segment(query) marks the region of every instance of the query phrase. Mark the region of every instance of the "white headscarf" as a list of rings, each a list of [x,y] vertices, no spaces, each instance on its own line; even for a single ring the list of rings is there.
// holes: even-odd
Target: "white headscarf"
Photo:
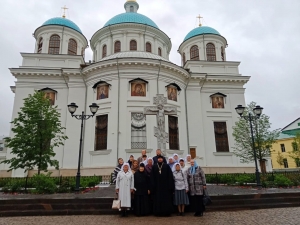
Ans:
[[[182,170],[180,163],[175,163],[172,168],[172,171],[175,172],[176,170],[176,165],[179,165],[180,166],[180,170]]]
[[[148,158],[146,161],[145,165],[147,165],[149,160],[151,160],[152,161],[152,165],[153,165],[153,158],[149,157]]]
[[[172,159],[174,164],[175,160],[173,157],[168,157],[168,163],[169,165],[169,160]]]
[[[184,166],[185,164],[185,160],[182,158],[181,157],[178,161],[179,165],[180,163],[180,161],[183,160],[184,162]]]
[[[189,163],[191,163],[187,161],[187,158],[192,156],[189,154],[186,156],[185,162]]]
[[[121,171],[124,172],[124,166],[127,165],[128,167],[128,172],[131,172],[131,169],[129,163],[124,163],[121,168]]]

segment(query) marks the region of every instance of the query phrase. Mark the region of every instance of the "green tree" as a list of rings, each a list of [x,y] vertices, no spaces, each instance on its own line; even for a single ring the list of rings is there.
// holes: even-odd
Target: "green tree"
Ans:
[[[254,143],[256,151],[256,158],[262,163],[264,158],[270,155],[272,146],[275,143],[281,129],[271,130],[271,124],[269,120],[269,116],[262,114],[259,119],[254,119],[252,122],[254,138]],[[247,163],[254,162],[254,153],[252,145],[252,140],[250,126],[249,121],[244,119],[245,118],[240,118],[238,122],[236,122],[233,128],[233,136],[235,140],[234,151],[233,153],[238,157],[239,157],[242,163]],[[256,104],[255,102],[251,102],[245,109],[243,116],[248,118],[248,114],[252,113],[252,109],[255,108]],[[263,168],[260,169],[263,171]]]
[[[64,134],[65,127],[64,129],[61,125],[60,118],[60,113],[57,112],[57,106],[53,107],[50,102],[50,100],[44,97],[44,93],[36,91],[33,95],[30,95],[24,99],[24,104],[17,116],[11,123],[13,124],[12,132],[14,133],[13,137],[6,138],[7,147],[11,148],[12,158],[1,162],[10,165],[8,172],[14,169],[24,169],[26,171],[34,169],[37,166],[39,175],[41,171],[47,171],[48,166],[59,168],[59,163],[57,160],[51,159],[56,155],[53,149],[64,144],[64,140],[68,139]]]
[[[300,133],[298,132],[294,138],[293,142],[292,143],[292,149],[294,149],[290,152],[289,153],[289,158],[290,156],[293,160],[294,158],[295,164],[296,162],[296,167],[299,167],[300,151]]]
[[[277,158],[276,159],[277,163],[281,166],[280,167],[284,165],[284,156],[282,155],[283,154],[278,151]]]

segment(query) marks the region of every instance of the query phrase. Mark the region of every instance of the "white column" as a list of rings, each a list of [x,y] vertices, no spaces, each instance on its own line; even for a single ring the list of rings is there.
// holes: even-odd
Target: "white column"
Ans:
[[[123,43],[121,43],[121,51],[128,51],[128,47],[129,43],[127,43],[127,32],[124,32],[123,35]]]

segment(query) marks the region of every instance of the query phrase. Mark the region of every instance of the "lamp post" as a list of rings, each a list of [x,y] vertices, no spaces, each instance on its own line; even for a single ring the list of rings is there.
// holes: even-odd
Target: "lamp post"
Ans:
[[[72,103],[68,105],[68,109],[71,114],[71,116],[77,118],[75,119],[81,120],[81,125],[80,140],[79,151],[78,164],[78,168],[76,178],[76,184],[75,191],[78,192],[79,192],[80,180],[80,164],[81,160],[82,144],[82,140],[83,122],[84,120],[88,120],[89,118],[93,117],[98,110],[99,106],[95,103],[91,103],[93,104],[89,106],[91,111],[92,115],[85,115],[83,110],[81,115],[74,115],[75,112],[78,107],[75,103]]]
[[[260,189],[262,186],[260,180],[260,174],[258,169],[256,153],[254,138],[252,122],[255,120],[259,119],[260,115],[261,116],[263,108],[259,106],[256,106],[253,110],[253,114],[249,111],[248,115],[243,115],[245,109],[246,108],[241,105],[238,105],[235,109],[236,111],[240,116],[242,118],[248,121],[249,121],[251,133],[252,143],[252,147],[254,155],[254,158],[256,170],[255,172],[256,176],[257,187]]]

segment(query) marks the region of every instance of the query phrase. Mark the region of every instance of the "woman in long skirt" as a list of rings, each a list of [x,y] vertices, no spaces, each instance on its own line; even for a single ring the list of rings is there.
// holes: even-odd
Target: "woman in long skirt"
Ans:
[[[150,185],[151,187],[150,181],[150,177],[148,177],[145,171],[145,165],[141,162],[139,169],[134,175],[134,185],[135,189],[134,200],[134,209],[136,216],[143,216],[148,215],[150,211],[149,208],[149,203]]]
[[[173,170],[173,174],[175,185],[174,205],[177,205],[178,207],[178,216],[184,216],[184,212],[186,204],[187,205],[189,205],[189,199],[187,194],[189,190],[188,185],[186,174],[183,172],[179,163],[175,163]]]
[[[204,189],[206,189],[206,180],[204,172],[200,166],[198,166],[196,161],[192,159],[191,162],[191,166],[187,173],[188,177],[189,189],[195,213],[196,214],[193,215],[198,217],[203,216],[204,207],[203,203],[203,199]]]
[[[121,216],[123,217],[127,217],[127,210],[130,209],[131,205],[131,193],[133,193],[134,187],[134,177],[131,171],[128,163],[124,163],[122,167],[120,172],[118,173],[116,181],[116,193],[118,194],[118,198],[121,202]]]

